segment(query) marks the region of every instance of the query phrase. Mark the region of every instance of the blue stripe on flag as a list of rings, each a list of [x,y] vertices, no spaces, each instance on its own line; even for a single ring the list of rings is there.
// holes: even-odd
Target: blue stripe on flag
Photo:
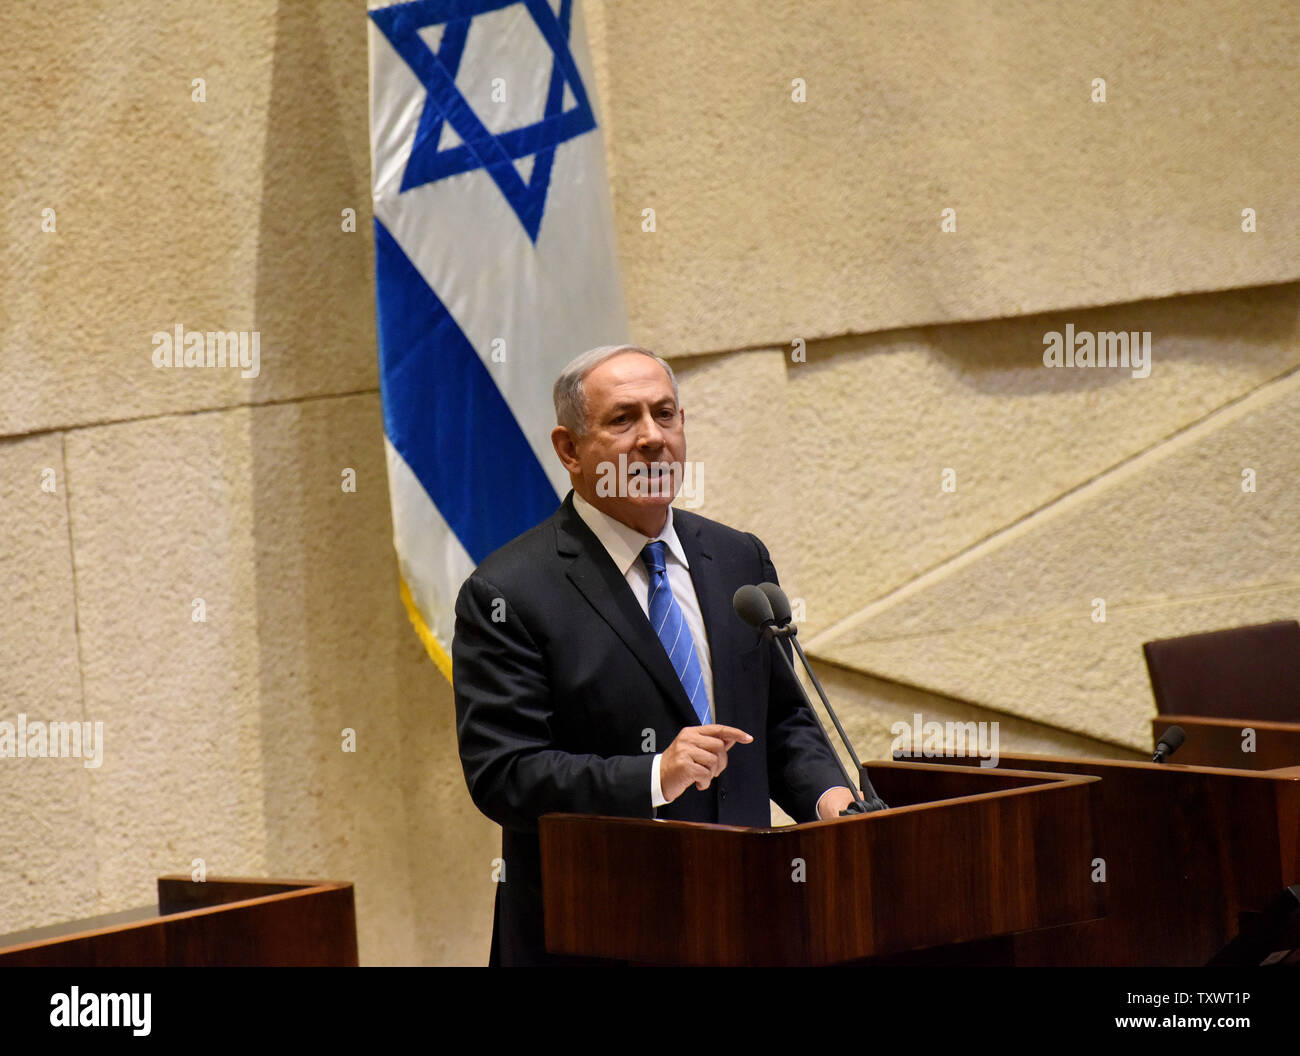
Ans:
[[[414,473],[473,561],[479,564],[489,553],[553,514],[560,500],[484,363],[443,304],[378,218],[374,219],[380,378],[385,427],[389,440]]]

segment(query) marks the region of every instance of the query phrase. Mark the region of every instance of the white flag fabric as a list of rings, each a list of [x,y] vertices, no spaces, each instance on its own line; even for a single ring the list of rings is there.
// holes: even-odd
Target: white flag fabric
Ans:
[[[572,0],[417,0],[371,8],[369,15],[371,153],[380,375],[395,544],[407,611],[431,656],[449,679],[454,602],[461,583],[490,552],[552,514],[570,484],[549,442],[554,422],[550,388],[563,365],[585,348],[626,342],[627,334],[601,137],[580,10]]]

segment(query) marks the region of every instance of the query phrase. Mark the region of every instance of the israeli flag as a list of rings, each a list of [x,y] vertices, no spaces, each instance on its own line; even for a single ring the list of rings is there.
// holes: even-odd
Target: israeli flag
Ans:
[[[548,439],[555,422],[550,389],[562,366],[584,349],[628,340],[603,152],[580,10],[571,0],[417,0],[369,10],[371,152],[380,374],[394,535],[407,611],[433,659],[449,679],[454,600],[462,582],[488,553],[552,514],[570,485]]]

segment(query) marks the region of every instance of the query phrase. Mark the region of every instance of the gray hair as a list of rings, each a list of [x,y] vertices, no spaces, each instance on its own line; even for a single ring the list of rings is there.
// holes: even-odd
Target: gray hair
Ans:
[[[579,354],[563,368],[553,387],[553,398],[557,423],[579,437],[586,434],[588,409],[583,386],[584,377],[602,363],[616,355],[632,351],[650,357],[664,368],[673,387],[674,399],[680,403],[676,378],[668,362],[656,354],[639,346],[625,344],[601,346]]]

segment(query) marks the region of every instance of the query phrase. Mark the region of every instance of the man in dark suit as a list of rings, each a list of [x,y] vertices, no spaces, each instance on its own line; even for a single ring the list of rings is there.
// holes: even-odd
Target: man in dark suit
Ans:
[[[557,423],[551,439],[574,487],[554,516],[490,555],[465,582],[457,600],[453,675],[461,759],[471,795],[478,808],[503,827],[504,877],[497,887],[491,964],[556,964],[544,946],[538,818],[547,812],[572,812],[757,826],[770,825],[770,798],[798,821],[836,817],[853,797],[786,667],[771,656],[771,646],[732,612],[731,597],[739,586],[778,579],[766,549],[756,537],[672,507],[685,461],[684,418],[670,366],[643,348],[620,346],[586,352],[567,367],[555,385]]]

